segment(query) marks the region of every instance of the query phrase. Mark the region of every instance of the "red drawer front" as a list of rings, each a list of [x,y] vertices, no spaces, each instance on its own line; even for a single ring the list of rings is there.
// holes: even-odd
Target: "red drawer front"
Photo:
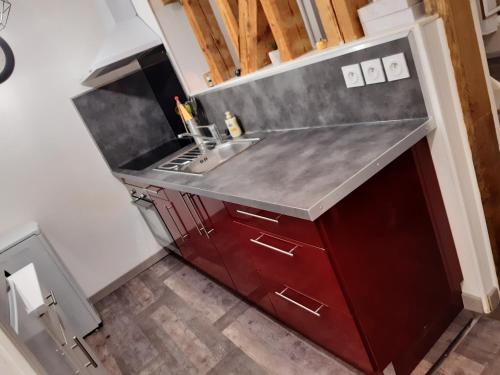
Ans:
[[[237,231],[241,242],[248,250],[261,277],[272,281],[278,284],[284,284],[301,291],[312,297],[330,304],[343,311],[349,313],[348,309],[327,255],[324,250],[280,236],[259,230],[239,223],[234,223],[239,227]]]
[[[342,312],[332,308],[323,302],[311,298],[285,285],[269,284],[272,289],[271,300],[276,311],[277,317],[282,321],[313,341],[352,364],[368,373],[373,371],[370,361],[352,317]]]
[[[155,198],[155,197],[163,199],[168,199],[167,197],[166,190],[163,188],[152,185],[149,185],[144,188],[141,190],[145,193],[151,197],[149,198]]]
[[[288,237],[298,241],[322,248],[323,246],[321,239],[314,222],[275,213],[259,209],[231,203],[224,202],[232,218],[238,222],[268,231],[268,232]]]

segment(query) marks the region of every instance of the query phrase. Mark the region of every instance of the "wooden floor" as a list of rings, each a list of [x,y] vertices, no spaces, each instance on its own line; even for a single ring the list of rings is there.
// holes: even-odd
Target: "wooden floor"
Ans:
[[[314,374],[360,374],[356,370],[241,300],[229,291],[213,282],[174,256],[168,256],[101,301],[96,306],[103,320],[103,328],[87,337],[87,341],[97,354],[110,374],[239,374],[295,374],[299,375]],[[435,372],[440,375],[500,374],[500,321],[482,317]],[[463,311],[414,371],[415,375],[426,374],[473,315]]]

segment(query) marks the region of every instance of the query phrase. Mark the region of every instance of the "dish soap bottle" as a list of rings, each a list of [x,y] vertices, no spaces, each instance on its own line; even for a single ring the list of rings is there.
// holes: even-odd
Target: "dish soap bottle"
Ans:
[[[237,120],[235,116],[228,111],[226,111],[225,114],[225,123],[230,133],[230,135],[234,138],[236,138],[242,135],[242,132]]]

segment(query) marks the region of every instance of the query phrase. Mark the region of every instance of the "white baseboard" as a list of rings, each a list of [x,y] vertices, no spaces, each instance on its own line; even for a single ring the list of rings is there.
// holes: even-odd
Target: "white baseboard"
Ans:
[[[487,299],[490,311],[485,311],[482,299],[480,297],[472,295],[466,293],[462,293],[462,298],[465,309],[482,314],[489,313],[493,312],[500,304],[500,296],[498,288],[494,287],[488,294]]]

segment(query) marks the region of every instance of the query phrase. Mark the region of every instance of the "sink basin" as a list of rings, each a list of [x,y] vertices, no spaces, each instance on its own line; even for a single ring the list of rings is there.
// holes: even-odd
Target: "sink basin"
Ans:
[[[232,140],[219,144],[211,143],[206,145],[207,150],[203,153],[198,146],[193,146],[181,154],[158,166],[155,170],[169,172],[197,175],[201,175],[217,167],[233,157],[237,155],[261,140],[255,137],[251,139]]]

